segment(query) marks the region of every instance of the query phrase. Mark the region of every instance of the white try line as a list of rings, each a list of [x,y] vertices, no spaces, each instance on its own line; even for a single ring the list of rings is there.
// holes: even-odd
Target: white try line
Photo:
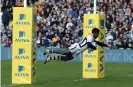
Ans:
[[[133,77],[133,75],[126,75],[129,77]],[[124,77],[122,76],[116,76],[119,78],[120,77]]]
[[[128,75],[129,77],[133,77],[133,75]]]
[[[72,81],[73,82],[77,82],[87,80],[91,79],[90,78],[86,79],[83,78],[79,79],[72,80],[68,80],[58,81],[53,83],[64,83]],[[11,84],[9,85],[3,85],[0,87],[14,87],[20,84]],[[133,75],[128,75],[126,76],[133,77]],[[54,82],[52,82],[46,82],[50,84]],[[118,78],[123,76],[117,76]]]
[[[0,87],[14,87],[18,85],[19,84],[12,84],[8,85],[3,85]]]
[[[55,82],[54,83],[60,83],[71,82],[69,81],[73,82],[76,82],[86,80],[90,80],[88,79],[90,78],[86,79],[81,78],[81,79],[69,80],[59,81]],[[52,83],[54,82],[50,82],[47,82],[50,83]]]
[[[14,87],[20,84],[11,84],[9,85],[3,85],[0,87]],[[85,80],[89,80],[90,79],[85,79],[81,78],[82,79],[71,80],[69,81],[76,82]],[[65,81],[58,81],[53,83],[61,83],[70,82],[66,80],[67,81],[63,80]],[[54,82],[46,82],[50,84]]]

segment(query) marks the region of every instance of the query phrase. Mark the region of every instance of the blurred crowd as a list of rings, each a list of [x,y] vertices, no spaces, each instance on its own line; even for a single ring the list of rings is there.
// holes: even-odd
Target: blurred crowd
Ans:
[[[83,18],[84,14],[92,14],[93,12],[93,6],[94,0],[27,0],[28,6],[31,6],[37,8],[37,25],[38,25],[37,29],[36,46],[39,47],[58,47],[56,48],[69,47],[72,43],[77,43],[82,40],[83,34]],[[133,48],[133,0],[97,0],[97,13],[100,14],[105,14],[106,16],[106,44],[108,44],[109,45],[111,49],[127,49]],[[12,45],[12,28],[13,30],[12,21],[13,17],[12,12],[12,8],[15,7],[19,7],[23,6],[23,1],[21,0],[3,0],[0,13],[0,23],[1,41],[2,45],[6,47],[11,47]]]

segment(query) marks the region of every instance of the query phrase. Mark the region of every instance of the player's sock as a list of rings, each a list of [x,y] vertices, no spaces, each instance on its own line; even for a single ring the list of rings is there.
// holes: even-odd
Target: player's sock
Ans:
[[[52,60],[65,61],[67,61],[73,59],[73,57],[65,56],[49,56],[48,58],[47,56],[47,61]]]
[[[61,57],[63,56],[49,56],[47,59],[47,61],[52,60],[61,60]]]
[[[52,53],[52,50],[45,50],[43,54],[44,55]]]
[[[61,60],[61,56],[47,56],[47,60],[46,58],[44,62],[45,65],[48,61],[53,60],[59,60],[60,61]]]
[[[73,58],[73,57],[69,55],[61,56],[50,56],[48,55],[46,60],[44,62],[45,65],[48,61],[52,60],[65,61],[72,60]]]

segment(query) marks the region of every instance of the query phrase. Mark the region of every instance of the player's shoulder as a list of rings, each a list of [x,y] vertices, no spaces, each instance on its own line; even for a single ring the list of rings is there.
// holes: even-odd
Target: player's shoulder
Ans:
[[[90,34],[87,36],[87,42],[93,42],[94,40],[93,36]]]
[[[90,34],[88,34],[87,38],[91,38],[94,37]]]

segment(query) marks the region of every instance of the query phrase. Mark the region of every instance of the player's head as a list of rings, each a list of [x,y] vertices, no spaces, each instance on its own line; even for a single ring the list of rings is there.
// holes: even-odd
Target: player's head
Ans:
[[[96,39],[98,37],[99,33],[99,29],[97,28],[93,28],[92,31],[93,37]]]

